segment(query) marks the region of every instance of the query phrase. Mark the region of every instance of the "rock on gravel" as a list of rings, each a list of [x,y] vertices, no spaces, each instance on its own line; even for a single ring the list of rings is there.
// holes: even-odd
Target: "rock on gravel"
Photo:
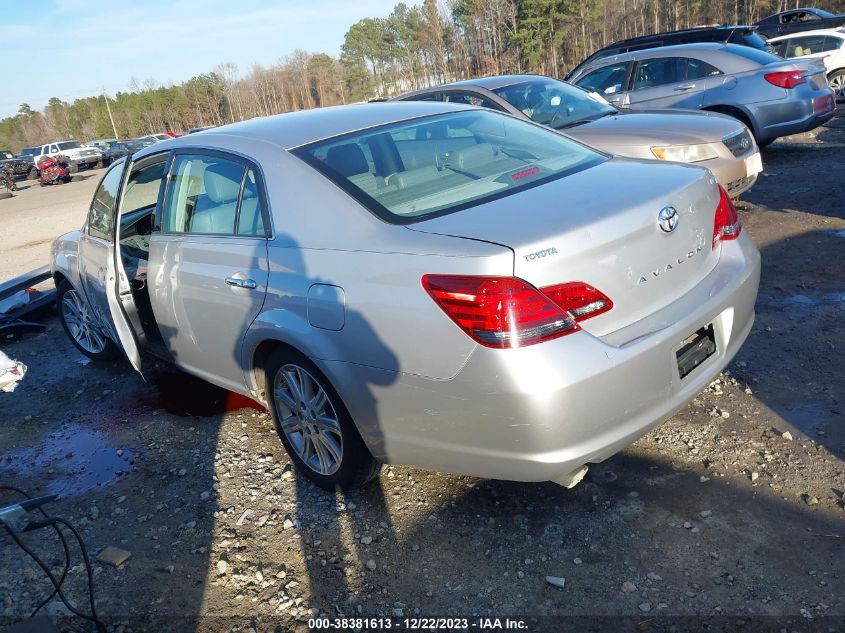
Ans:
[[[553,586],[558,587],[562,589],[565,587],[565,579],[561,577],[551,576],[546,576],[545,579],[547,583]]]

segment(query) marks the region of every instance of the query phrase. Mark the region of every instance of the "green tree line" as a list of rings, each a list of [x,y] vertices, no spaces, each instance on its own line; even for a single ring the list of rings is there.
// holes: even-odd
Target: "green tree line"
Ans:
[[[17,114],[0,120],[0,148],[18,149],[55,140],[74,138],[82,141],[114,136],[106,98],[120,139],[170,130],[179,134],[192,127],[221,124],[288,111],[361,101],[468,77],[528,71],[560,77],[595,49],[620,39],[705,24],[750,24],[769,14],[796,6],[796,0],[425,0],[416,6],[400,2],[386,18],[364,18],[349,27],[338,58],[299,50],[269,66],[255,65],[243,72],[234,64],[225,64],[177,85],[161,86],[150,80],[142,83],[131,79],[128,91],[111,96],[94,95],[69,103],[53,97],[41,112],[24,103]],[[838,0],[827,10],[845,9],[845,0]]]

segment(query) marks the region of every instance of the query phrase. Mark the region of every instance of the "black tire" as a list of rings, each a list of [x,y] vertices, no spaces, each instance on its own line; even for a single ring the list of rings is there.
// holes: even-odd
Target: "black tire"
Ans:
[[[835,94],[835,102],[839,104],[845,102],[845,69],[841,69],[833,72],[828,75],[828,80]]]
[[[266,395],[271,415],[275,423],[277,432],[288,454],[300,473],[322,488],[331,491],[339,490],[348,491],[362,486],[376,477],[380,472],[381,464],[373,458],[363,441],[350,415],[338,394],[327,378],[307,357],[290,348],[281,348],[270,354],[265,367],[266,385]],[[301,368],[322,388],[334,413],[342,439],[339,465],[335,471],[330,474],[322,474],[304,461],[283,429],[274,389],[277,378],[285,367],[289,372],[291,367]],[[294,420],[294,425],[298,423],[291,414],[286,420]]]
[[[119,355],[119,351],[117,347],[106,335],[102,335],[105,340],[105,345],[101,351],[93,351],[88,349],[78,341],[72,332],[71,328],[66,320],[68,318],[64,304],[66,296],[70,293],[75,293],[77,297],[81,297],[78,292],[66,280],[62,280],[57,287],[57,309],[62,326],[70,340],[79,351],[93,360],[102,361],[112,360]]]

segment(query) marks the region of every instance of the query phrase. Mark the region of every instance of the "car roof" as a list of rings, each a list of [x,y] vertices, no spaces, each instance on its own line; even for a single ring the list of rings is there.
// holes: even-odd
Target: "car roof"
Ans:
[[[645,35],[619,40],[600,49],[611,48],[616,46],[652,40],[659,40],[663,38],[710,32],[715,32],[724,31],[727,33],[732,33],[736,31],[756,31],[758,26],[748,25],[714,25],[712,26],[702,26]]]
[[[448,89],[466,87],[480,87],[491,91],[499,88],[529,81],[555,79],[544,75],[532,74],[512,74],[510,75],[497,75],[463,80],[435,86],[423,89],[416,92],[429,92],[444,89]]]
[[[584,70],[607,65],[611,63],[625,62],[642,58],[660,57],[676,55],[681,55],[685,53],[704,52],[720,52],[733,53],[733,51],[742,47],[742,45],[717,42],[700,42],[641,49],[598,58],[579,68],[579,74],[582,74]]]
[[[168,149],[201,145],[211,145],[225,147],[232,141],[252,141],[268,142],[284,149],[289,149],[347,133],[410,119],[438,114],[454,112],[461,109],[470,110],[478,108],[449,103],[411,101],[407,102],[382,102],[329,107],[305,110],[258,118],[213,128],[200,134],[188,135],[149,146],[137,154],[138,158]]]
[[[833,35],[841,37],[845,37],[845,28],[839,27],[832,28],[818,29],[806,31],[800,31],[785,35],[769,38],[769,42],[779,41],[798,37],[822,35]]]

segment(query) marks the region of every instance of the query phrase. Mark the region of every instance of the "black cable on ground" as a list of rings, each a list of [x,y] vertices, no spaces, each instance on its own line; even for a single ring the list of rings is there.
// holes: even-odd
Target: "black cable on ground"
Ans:
[[[68,545],[63,533],[57,526],[53,525],[52,527],[60,539],[64,553],[64,568],[58,582],[60,587],[65,580],[70,567],[70,557]],[[53,590],[31,613],[30,618],[34,617],[51,600],[55,597],[57,592],[54,588]],[[25,491],[17,487],[4,485],[0,486],[0,490],[9,490],[19,494],[29,499],[33,498]],[[42,506],[37,509],[43,515],[45,519],[51,519]]]
[[[18,536],[6,523],[0,523],[10,537],[42,570],[47,576],[53,586],[54,590],[50,597],[57,595],[68,610],[75,615],[83,619],[94,623],[99,633],[107,633],[106,625],[100,620],[96,612],[94,597],[93,573],[85,544],[77,530],[68,522],[63,519],[49,516],[42,510],[46,520],[30,523],[35,529],[50,526],[60,534],[66,554],[66,565],[60,580],[57,580],[49,568]],[[57,525],[63,525],[71,531],[76,539],[83,556],[86,567],[91,614],[87,614],[74,607],[68,600],[62,591],[61,586],[65,579],[69,565],[69,553],[66,541]],[[1,488],[17,491],[31,499],[26,493],[13,487],[3,486]],[[47,601],[46,601],[35,611],[40,610]]]

